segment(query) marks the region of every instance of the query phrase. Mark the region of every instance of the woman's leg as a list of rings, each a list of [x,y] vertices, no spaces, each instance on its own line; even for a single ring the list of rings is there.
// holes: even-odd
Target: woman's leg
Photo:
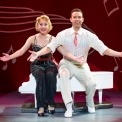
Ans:
[[[47,101],[48,105],[55,107],[54,106],[55,101],[54,103],[54,97],[56,93],[56,85],[57,81],[56,77],[58,72],[56,66],[52,67],[50,67],[46,69],[46,76],[45,77],[46,81],[45,79],[46,93]]]
[[[45,102],[46,98],[44,97],[46,97],[45,82],[45,71],[43,67],[39,65],[32,65],[31,70],[32,73],[35,78],[36,82],[36,95],[37,105],[37,109],[40,109],[38,108],[43,107],[44,109],[45,105]]]
[[[45,99],[46,95],[45,91],[46,93],[45,88],[45,73],[44,72],[40,70],[38,73],[39,76],[34,78],[36,79],[36,93],[37,105],[37,109],[39,109],[41,107],[45,107],[45,103],[46,97]]]

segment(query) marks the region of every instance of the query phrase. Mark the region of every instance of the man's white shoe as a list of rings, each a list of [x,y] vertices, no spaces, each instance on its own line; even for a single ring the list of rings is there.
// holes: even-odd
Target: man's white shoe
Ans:
[[[86,106],[88,107],[88,112],[91,113],[95,113],[95,108],[93,107]]]
[[[66,117],[68,117],[66,118],[72,117],[73,111],[72,109],[68,109],[68,111],[67,109],[64,115]]]

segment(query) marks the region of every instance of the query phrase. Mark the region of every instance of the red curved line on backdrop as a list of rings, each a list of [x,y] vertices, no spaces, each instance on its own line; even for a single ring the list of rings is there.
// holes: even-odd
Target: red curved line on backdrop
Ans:
[[[22,9],[31,11],[35,11],[33,9],[24,7],[10,7],[4,6],[0,6],[0,10],[1,8],[8,9]]]

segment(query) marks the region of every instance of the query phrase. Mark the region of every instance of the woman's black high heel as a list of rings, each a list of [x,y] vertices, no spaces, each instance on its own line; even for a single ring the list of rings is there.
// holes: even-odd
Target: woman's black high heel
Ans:
[[[48,113],[50,114],[54,114],[55,112],[55,108],[50,106],[49,104],[48,106]]]
[[[38,113],[38,116],[44,116],[44,113]]]
[[[44,116],[44,110],[39,110],[44,108],[39,108],[38,112],[38,116]],[[40,111],[41,111],[41,112],[40,113]],[[42,111],[43,111],[43,112],[42,113]]]
[[[55,113],[55,109],[53,110],[48,110],[49,115],[50,114],[54,114]]]

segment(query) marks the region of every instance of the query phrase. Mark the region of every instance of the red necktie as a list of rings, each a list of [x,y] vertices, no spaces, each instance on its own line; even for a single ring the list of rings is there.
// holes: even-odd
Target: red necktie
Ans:
[[[75,46],[77,46],[77,33],[75,31],[74,43]]]

